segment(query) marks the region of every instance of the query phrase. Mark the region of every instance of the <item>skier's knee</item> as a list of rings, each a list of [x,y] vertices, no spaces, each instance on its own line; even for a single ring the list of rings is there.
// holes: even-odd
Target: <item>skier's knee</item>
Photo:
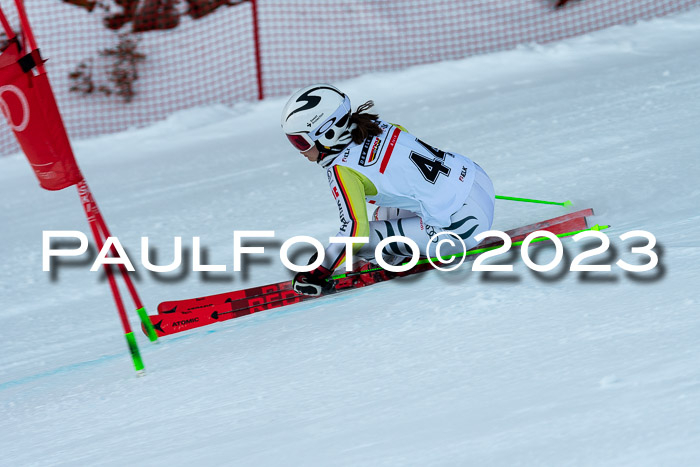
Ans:
[[[404,209],[396,208],[392,207],[378,206],[375,210],[373,215],[372,220],[376,221],[397,219],[413,217],[417,215],[417,214],[411,211]]]

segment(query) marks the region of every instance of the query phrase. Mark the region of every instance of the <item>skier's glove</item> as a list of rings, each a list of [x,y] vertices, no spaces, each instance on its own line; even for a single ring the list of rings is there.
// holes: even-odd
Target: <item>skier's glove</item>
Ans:
[[[324,291],[332,289],[333,285],[333,282],[328,280],[331,276],[332,272],[323,266],[319,266],[318,268],[308,272],[298,272],[294,278],[292,285],[293,290],[298,294],[314,296],[319,296]]]

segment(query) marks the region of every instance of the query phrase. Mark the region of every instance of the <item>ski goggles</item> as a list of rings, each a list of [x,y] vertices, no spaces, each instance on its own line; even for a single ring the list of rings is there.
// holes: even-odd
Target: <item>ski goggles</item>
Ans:
[[[301,133],[297,134],[286,134],[287,137],[291,144],[298,150],[304,152],[308,151],[315,143],[309,136],[307,133]]]
[[[340,120],[351,112],[351,104],[349,99],[346,95],[343,102],[334,112],[329,118],[325,120],[314,129],[308,132],[304,132],[289,134],[286,135],[291,144],[298,150],[304,152],[309,150],[314,146],[316,141],[326,132],[330,129],[333,124]]]

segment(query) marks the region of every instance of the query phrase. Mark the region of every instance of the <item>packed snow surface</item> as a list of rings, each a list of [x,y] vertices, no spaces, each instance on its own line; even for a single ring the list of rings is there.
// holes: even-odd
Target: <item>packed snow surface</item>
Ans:
[[[506,259],[516,266],[512,273],[477,273],[467,265],[453,273],[428,272],[415,279],[389,282],[345,294],[265,312],[165,338],[153,346],[137,331],[147,370],[146,377],[135,377],[106,280],[90,270],[91,257],[61,258],[50,272],[42,272],[42,230],[89,230],[75,190],[42,191],[21,154],[0,159],[0,329],[0,451],[3,465],[194,465],[696,465],[700,456],[700,84],[700,9],[682,15],[607,30],[555,44],[413,68],[400,73],[372,74],[338,84],[358,105],[371,97],[383,119],[402,124],[422,139],[444,149],[469,155],[490,173],[499,194],[574,202],[574,208],[595,208],[594,222],[610,225],[611,249],[588,262],[613,264],[611,273],[576,273],[567,271],[573,257],[599,243],[565,241],[565,261],[551,273],[534,274],[515,253]],[[77,157],[112,232],[124,245],[137,269],[137,287],[151,314],[160,301],[194,297],[289,279],[277,253],[280,243],[293,235],[312,235],[324,241],[337,231],[337,214],[322,170],[295,153],[281,133],[278,119],[284,98],[254,104],[190,109],[149,128],[74,143]],[[173,238],[181,235],[189,259],[194,236],[200,237],[208,264],[226,264],[227,272],[193,273],[190,259],[174,274],[150,274],[140,262],[140,238],[147,235],[161,265],[173,259]],[[498,201],[494,228],[502,230],[566,213],[565,208]],[[233,272],[233,230],[275,230],[275,238],[265,242],[267,254],[250,261],[245,272]],[[614,262],[645,263],[647,258],[630,250],[644,240],[621,241],[620,234],[641,229],[656,235],[659,266],[647,273],[625,273]],[[542,264],[554,257],[552,248],[539,248],[533,256]],[[131,323],[138,330],[138,317],[129,306]]]

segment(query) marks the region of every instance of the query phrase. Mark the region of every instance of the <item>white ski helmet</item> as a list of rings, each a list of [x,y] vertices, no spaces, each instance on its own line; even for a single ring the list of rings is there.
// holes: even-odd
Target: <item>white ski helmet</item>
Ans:
[[[327,84],[315,84],[296,91],[290,98],[283,109],[281,122],[283,130],[294,147],[301,151],[306,151],[316,144],[321,153],[330,154],[337,153],[350,143],[351,137],[348,129],[350,125],[351,104],[349,98],[334,86]]]

